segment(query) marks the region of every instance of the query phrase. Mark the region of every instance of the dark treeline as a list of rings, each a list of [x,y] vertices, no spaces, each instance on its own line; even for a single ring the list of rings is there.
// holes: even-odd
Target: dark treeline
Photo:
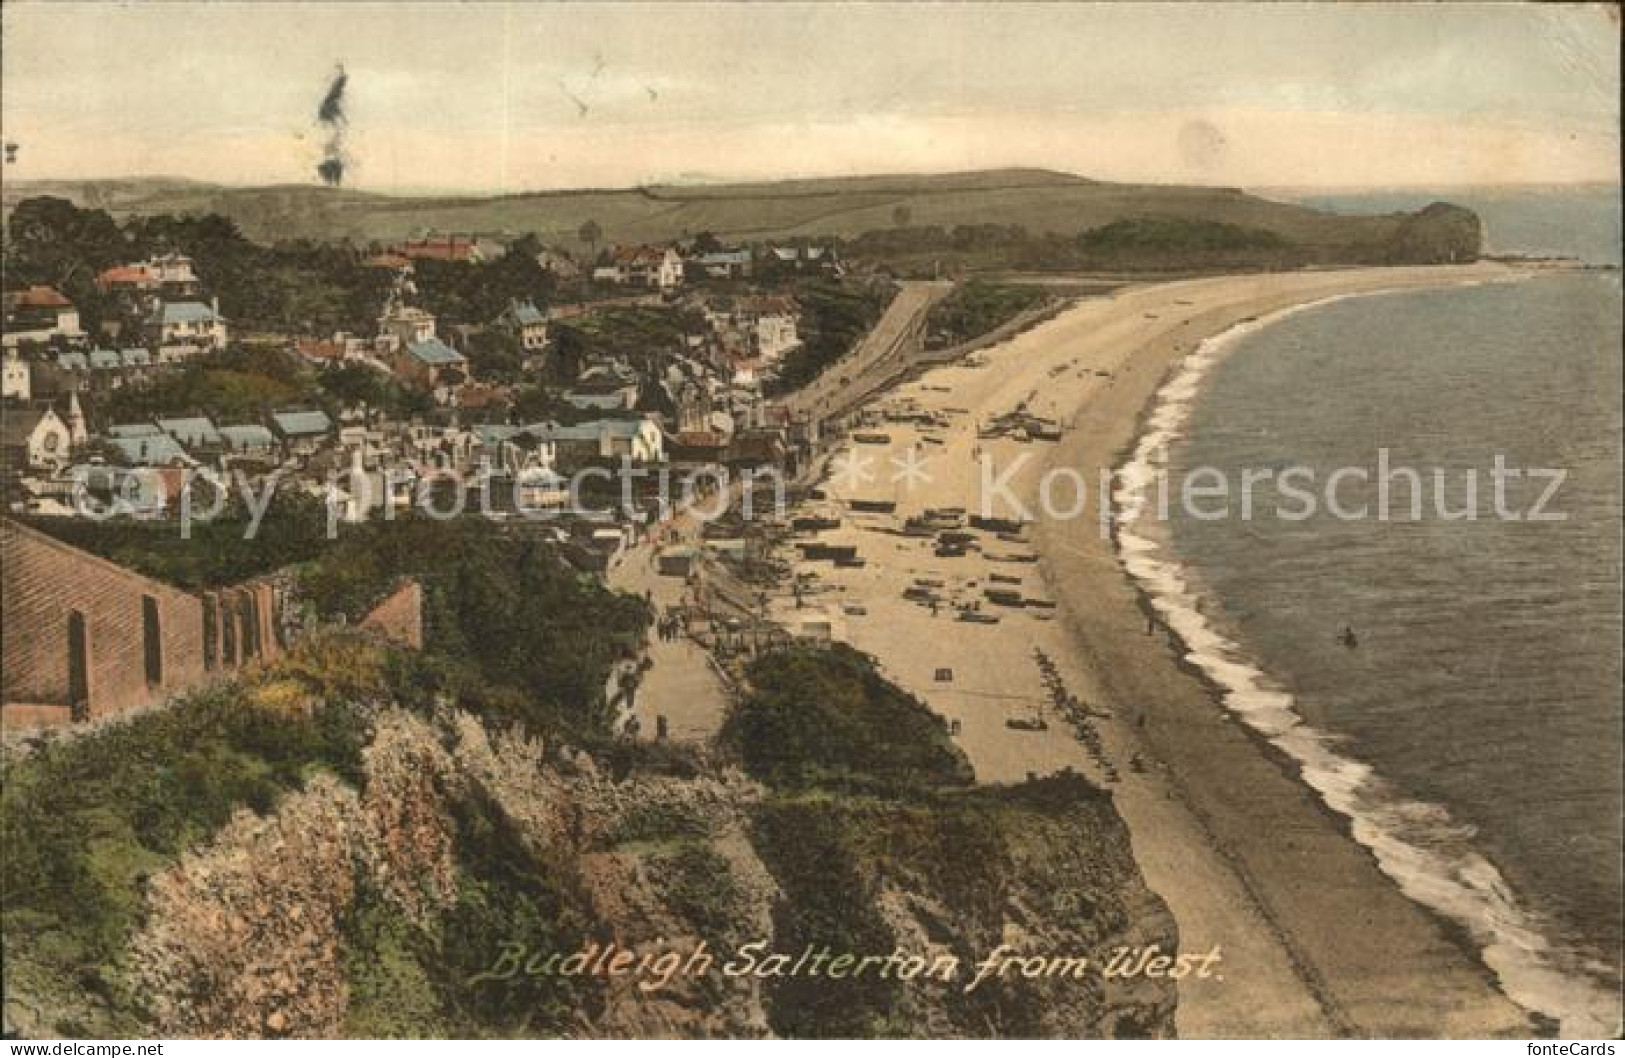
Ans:
[[[5,281],[13,288],[36,284],[53,286],[76,303],[86,330],[93,333],[122,306],[96,288],[96,276],[107,268],[167,252],[190,256],[206,292],[219,299],[220,310],[238,331],[325,335],[337,331],[371,334],[393,283],[388,270],[366,266],[367,258],[379,248],[301,240],[262,245],[247,239],[232,220],[218,215],[132,217],[120,225],[105,210],[81,208],[62,198],[38,197],[20,202],[6,224]],[[450,323],[489,324],[511,299],[530,300],[541,306],[551,291],[551,280],[536,263],[534,238],[518,240],[511,252],[490,262],[419,261],[414,269],[421,303]]]

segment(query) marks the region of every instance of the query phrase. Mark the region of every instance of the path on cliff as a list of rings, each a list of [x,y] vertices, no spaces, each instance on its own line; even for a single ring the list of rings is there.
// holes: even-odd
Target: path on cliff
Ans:
[[[706,650],[684,634],[666,640],[651,626],[644,653],[653,664],[644,673],[633,699],[631,715],[637,719],[640,739],[657,738],[659,716],[666,717],[669,738],[676,741],[705,741],[720,732],[728,704],[727,692]],[[610,588],[650,599],[656,624],[669,608],[685,602],[686,578],[658,573],[657,554],[664,546],[699,543],[699,520],[686,511],[677,513],[645,541],[629,549],[606,576]]]

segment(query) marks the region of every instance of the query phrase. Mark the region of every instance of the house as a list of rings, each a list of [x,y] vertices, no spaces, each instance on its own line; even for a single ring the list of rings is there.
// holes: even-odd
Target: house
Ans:
[[[767,262],[777,270],[801,273],[819,273],[834,276],[843,275],[844,271],[835,248],[831,246],[805,245],[769,246],[766,256]]]
[[[57,471],[71,459],[72,437],[69,425],[48,405],[26,405],[18,407],[7,407],[2,414],[4,463],[7,469],[17,471]]]
[[[206,416],[159,418],[154,421],[160,429],[189,451],[220,451],[223,447],[223,438],[212,422]]]
[[[92,377],[92,387],[98,390],[116,389],[123,384],[124,360],[117,350],[103,349],[91,349],[86,356],[89,371]]]
[[[96,275],[95,284],[103,294],[125,293],[135,295],[154,293],[157,289],[156,278],[149,273],[144,262],[135,264],[114,266]]]
[[[618,365],[597,365],[582,373],[578,380],[563,396],[565,402],[579,409],[604,411],[630,409],[635,405],[639,394],[639,381],[630,370]]]
[[[625,285],[638,286],[665,291],[674,289],[683,282],[683,262],[676,250],[669,247],[640,246],[615,248],[607,261],[593,270],[594,281]]]
[[[579,278],[581,270],[577,263],[565,253],[544,247],[536,256],[537,265],[545,272],[557,279],[568,280]]]
[[[0,374],[0,399],[15,399],[26,403],[31,399],[32,387],[31,366],[14,349],[5,351],[3,362],[3,374]]]
[[[521,513],[563,509],[570,501],[570,480],[545,465],[521,469],[514,475],[512,484],[514,508]]]
[[[107,429],[105,443],[110,456],[125,466],[138,467],[165,467],[194,462],[183,446],[154,423],[115,424]]]
[[[318,410],[293,410],[274,413],[271,417],[273,431],[292,455],[309,456],[318,451],[333,434],[334,425],[325,412]]]
[[[540,351],[546,344],[548,335],[548,323],[546,314],[530,302],[513,300],[498,320],[498,324],[519,340],[522,349],[528,353]]]
[[[135,347],[120,350],[92,349],[89,353],[63,354],[58,359],[58,366],[65,370],[87,371],[91,373],[93,386],[98,389],[114,389],[125,382],[144,378],[153,366],[153,355],[145,348]]]
[[[43,343],[58,339],[75,342],[84,338],[77,309],[69,299],[51,287],[37,285],[5,296],[6,320],[3,343],[5,348],[12,349],[27,343]]]
[[[509,248],[508,242],[499,237],[487,235],[476,235],[473,240],[473,260],[494,261],[506,255]]]
[[[660,463],[665,459],[664,436],[657,423],[647,416],[633,419],[603,419],[567,426],[549,424],[525,428],[528,432],[553,443],[559,460],[565,466],[575,466],[607,460],[614,461],[626,460],[636,464]]]
[[[272,430],[258,424],[243,424],[241,425],[224,425],[217,428],[223,453],[256,458],[269,458],[274,454],[276,443]]]
[[[751,295],[728,298],[710,298],[704,303],[702,311],[725,350],[736,360],[760,360],[765,367],[800,345],[798,330],[800,309],[794,298],[781,295]]]
[[[453,370],[463,375],[452,382],[466,381],[466,358],[437,338],[430,338],[405,344],[392,358],[391,367],[402,380],[431,389],[437,389]]]
[[[473,465],[475,452],[480,442],[478,432],[455,425],[439,425],[414,423],[407,430],[406,443],[408,452],[416,462],[428,466],[461,470]]]
[[[472,238],[453,235],[427,237],[421,240],[411,240],[393,247],[393,254],[413,260],[430,260],[473,263],[483,260],[483,256]]]
[[[148,328],[152,341],[161,346],[160,359],[179,357],[183,359],[190,354],[177,351],[187,349],[194,352],[202,349],[223,347],[229,339],[225,320],[219,315],[217,302],[206,305],[196,301],[161,302],[154,309],[148,321]]]
[[[398,344],[405,345],[432,340],[436,335],[436,317],[424,310],[413,306],[391,305],[380,318],[378,322],[380,335],[392,336]]]
[[[504,424],[483,424],[472,427],[476,443],[471,460],[498,472],[515,473],[527,468],[553,468],[556,457],[556,446],[552,441],[528,428]]]
[[[689,274],[708,279],[737,279],[750,277],[753,270],[753,255],[748,248],[719,250],[695,254],[687,261]]]
[[[398,253],[384,252],[370,257],[363,263],[363,267],[388,271],[400,275],[410,274],[413,269],[413,262],[411,258]]]
[[[727,435],[718,430],[683,430],[667,439],[666,456],[674,466],[694,468],[714,465],[722,462],[726,453],[729,439]]]
[[[96,278],[96,286],[105,294],[127,293],[140,295],[155,294],[174,299],[196,298],[201,293],[201,282],[195,271],[192,259],[180,254],[165,254],[132,264],[113,267],[102,272]]]

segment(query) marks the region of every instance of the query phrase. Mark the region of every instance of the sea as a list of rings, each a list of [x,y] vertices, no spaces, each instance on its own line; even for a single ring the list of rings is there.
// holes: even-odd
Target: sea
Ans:
[[[1176,487],[1195,473],[1228,481],[1228,502],[1174,503],[1163,519],[1146,503],[1118,535],[1123,560],[1236,714],[1283,750],[1403,890],[1467,936],[1508,995],[1570,1037],[1616,1036],[1620,1030],[1622,918],[1621,827],[1625,801],[1621,652],[1621,282],[1616,268],[1449,289],[1336,298],[1244,324],[1199,346],[1163,388],[1123,473],[1129,491],[1161,470]],[[1620,259],[1619,189],[1573,192],[1413,193],[1314,199],[1316,207],[1374,213],[1445,199],[1480,210],[1494,251],[1563,255],[1617,267]],[[1243,472],[1268,472],[1243,513],[1238,498]]]

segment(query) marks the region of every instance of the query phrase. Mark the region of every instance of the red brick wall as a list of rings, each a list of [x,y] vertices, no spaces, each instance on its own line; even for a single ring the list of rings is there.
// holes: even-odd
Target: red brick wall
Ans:
[[[71,711],[67,706],[55,706],[6,703],[0,710],[0,727],[9,728],[38,728],[66,726],[72,722]]]
[[[152,703],[200,684],[214,672],[236,667],[219,661],[220,635],[214,636],[215,664],[205,664],[204,599],[150,579],[9,520],[0,520],[0,627],[4,630],[0,655],[0,702],[45,706],[69,706],[69,614],[75,610],[83,615],[87,640],[88,716],[93,718]],[[273,586],[262,581],[218,592],[222,618],[237,622],[237,662],[278,654]],[[162,648],[161,681],[148,682],[143,597],[155,599]],[[243,648],[256,624],[258,648],[245,657]],[[24,717],[33,715],[7,709],[7,720]],[[251,611],[259,620],[243,620]]]
[[[388,642],[418,650],[423,646],[422,601],[422,587],[415,581],[407,581],[363,618],[360,627],[379,633]]]

